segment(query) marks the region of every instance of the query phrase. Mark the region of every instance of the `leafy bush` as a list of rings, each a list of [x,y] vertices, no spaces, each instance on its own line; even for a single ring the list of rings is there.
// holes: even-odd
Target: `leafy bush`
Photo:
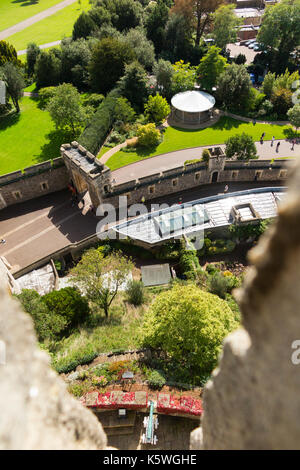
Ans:
[[[38,95],[40,105],[42,109],[46,108],[46,107],[51,99],[55,96],[56,91],[56,87],[52,86],[48,86],[50,87],[45,87],[40,89],[39,92],[39,97]]]
[[[245,160],[254,159],[258,158],[255,143],[253,137],[245,133],[241,133],[243,134],[238,134],[231,137],[225,142],[226,148],[225,152],[227,158],[234,158],[240,160]]]
[[[92,344],[88,344],[80,348],[68,355],[60,358],[54,359],[52,363],[53,368],[59,373],[67,373],[77,368],[77,366],[91,362],[96,358],[98,354],[93,345]]]
[[[141,305],[144,303],[145,297],[144,286],[142,282],[140,281],[132,280],[128,285],[126,290],[127,300],[129,303],[134,305],[135,306]]]
[[[160,140],[161,134],[160,136],[160,131],[156,128],[154,123],[150,123],[145,125],[140,126],[137,133],[138,141],[138,145],[142,147],[154,147],[158,145]]]
[[[157,370],[153,370],[149,375],[148,377],[148,381],[150,388],[155,389],[160,389],[165,385],[166,381],[165,377],[163,376],[161,372]]]
[[[90,312],[87,300],[83,297],[77,289],[72,287],[67,287],[57,291],[53,291],[43,296],[42,299],[45,303],[51,313],[58,315],[64,319],[65,319],[67,328],[73,327],[84,321]]]
[[[172,289],[158,295],[145,316],[143,328],[144,337],[143,341],[144,345],[149,346],[155,349],[160,349],[184,367],[189,367],[191,376],[193,370],[200,374],[211,371],[217,362],[224,337],[238,326],[233,314],[227,303],[218,297],[202,290],[194,285],[175,285]]]
[[[204,149],[202,152],[202,160],[207,163],[209,162],[210,157],[210,153],[208,149]]]
[[[81,135],[78,140],[80,144],[93,154],[97,154],[99,149],[103,144],[106,138],[108,133],[112,126],[115,119],[115,109],[116,101],[119,96],[120,91],[116,88],[112,90],[102,102],[89,123]]]
[[[170,107],[168,104],[167,100],[158,94],[154,95],[156,96],[149,96],[148,102],[146,103],[144,108],[145,110],[145,116],[149,123],[154,121],[157,124],[161,122],[167,117],[170,112]]]
[[[229,231],[233,240],[236,240],[240,242],[244,242],[249,239],[257,240],[260,236],[267,228],[270,225],[271,221],[270,219],[260,220],[258,223],[253,224],[237,225],[233,224],[229,226]]]
[[[239,283],[239,279],[231,273],[227,274],[220,272],[216,272],[211,275],[209,279],[209,291],[213,294],[217,295],[224,300],[226,298],[226,294],[231,292],[233,288],[238,287]]]

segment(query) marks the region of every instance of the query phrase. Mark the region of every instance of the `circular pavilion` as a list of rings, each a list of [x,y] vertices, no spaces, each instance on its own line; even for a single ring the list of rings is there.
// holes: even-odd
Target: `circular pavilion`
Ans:
[[[177,121],[186,124],[198,124],[206,121],[210,119],[211,111],[215,104],[215,98],[211,95],[205,92],[201,91],[192,90],[190,91],[182,92],[175,95],[173,97],[171,100],[172,110],[172,117]]]

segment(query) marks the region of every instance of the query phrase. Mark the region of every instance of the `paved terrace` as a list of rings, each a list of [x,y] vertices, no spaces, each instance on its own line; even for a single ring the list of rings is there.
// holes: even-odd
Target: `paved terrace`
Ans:
[[[0,211],[0,237],[6,240],[6,244],[0,244],[0,256],[5,256],[16,272],[26,267],[44,257],[73,243],[77,242],[95,234],[98,219],[90,213],[83,215],[78,207],[71,207],[69,192],[67,190],[44,196],[40,198],[15,205]],[[220,193],[224,191],[224,183],[216,184],[204,185],[200,187],[152,200],[151,203],[162,203],[175,204],[182,196],[182,203]],[[268,186],[268,183],[243,183],[237,182],[229,184],[229,192]],[[269,186],[274,186],[274,182],[270,182]]]

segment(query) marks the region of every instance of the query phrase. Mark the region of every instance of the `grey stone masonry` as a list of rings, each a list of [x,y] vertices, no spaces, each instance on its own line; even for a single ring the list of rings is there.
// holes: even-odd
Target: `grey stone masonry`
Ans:
[[[0,209],[18,203],[33,199],[46,194],[64,189],[67,185],[69,178],[67,170],[61,157],[60,157],[51,161],[51,160],[25,168],[23,172],[21,170],[0,176]]]

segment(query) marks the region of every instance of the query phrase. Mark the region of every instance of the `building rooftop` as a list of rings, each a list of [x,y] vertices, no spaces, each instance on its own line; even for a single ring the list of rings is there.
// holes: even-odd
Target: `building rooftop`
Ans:
[[[257,17],[262,16],[263,12],[264,11],[254,8],[237,8],[239,9],[235,9],[234,11],[237,17],[242,18],[246,18]]]
[[[172,106],[177,109],[181,111],[188,112],[201,112],[206,111],[212,108],[215,104],[215,98],[211,95],[205,92],[201,91],[191,90],[174,95],[171,101]]]
[[[277,206],[285,192],[285,188],[279,187],[269,187],[267,188],[260,188],[218,195],[196,200],[182,205],[177,204],[169,208],[149,213],[131,220],[124,222],[112,227],[112,230],[124,236],[144,242],[151,245],[158,244],[173,238],[179,238],[185,235],[191,235],[205,229],[209,230],[218,227],[230,225],[234,222],[234,211],[239,213],[240,221],[271,218],[277,216]]]

